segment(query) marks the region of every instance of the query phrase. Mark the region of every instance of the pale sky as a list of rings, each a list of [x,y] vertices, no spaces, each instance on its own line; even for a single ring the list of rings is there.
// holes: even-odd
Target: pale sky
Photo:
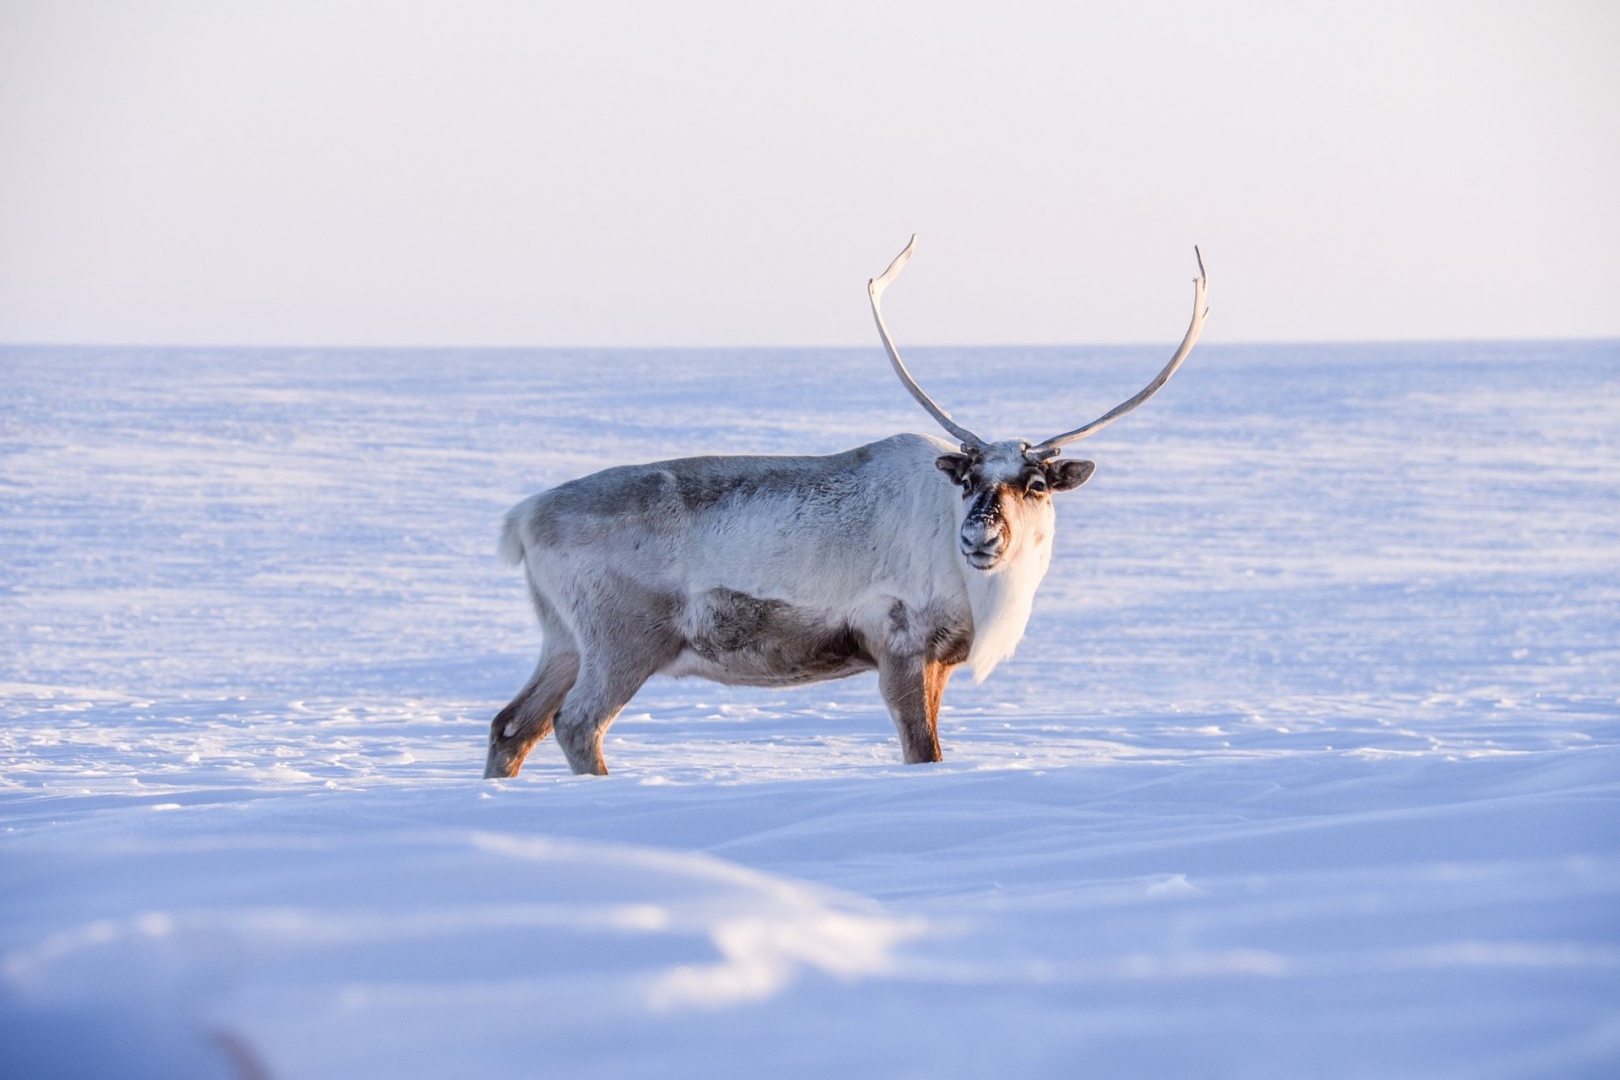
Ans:
[[[0,342],[355,345],[874,345],[863,285],[918,231],[918,254],[885,303],[900,344],[1174,342],[1186,324],[1196,242],[1210,267],[1209,342],[1620,336],[1620,3],[1196,3],[1192,4],[630,3],[73,2],[0,0]]]

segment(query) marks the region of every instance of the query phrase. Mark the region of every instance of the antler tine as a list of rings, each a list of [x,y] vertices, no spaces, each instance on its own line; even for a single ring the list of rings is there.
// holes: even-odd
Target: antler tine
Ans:
[[[978,449],[986,445],[982,439],[967,429],[955,423],[950,414],[938,406],[915,381],[904,364],[885,324],[880,305],[883,292],[899,274],[913,253],[918,235],[913,234],[905,249],[896,256],[884,273],[868,282],[868,291],[873,313],[879,333],[895,372],[904,386],[922,407],[926,410],[951,434],[960,442],[964,450]]]
[[[1081,427],[1046,440],[1030,451],[1043,459],[1056,456],[1064,445],[1089,436],[1136,408],[1155,394],[1179,368],[1198,340],[1209,309],[1205,303],[1207,278],[1199,249],[1195,245],[1195,254],[1199,267],[1199,275],[1194,281],[1195,287],[1194,308],[1191,322],[1180,346],[1170,360],[1153,381],[1137,394],[1098,418]]]

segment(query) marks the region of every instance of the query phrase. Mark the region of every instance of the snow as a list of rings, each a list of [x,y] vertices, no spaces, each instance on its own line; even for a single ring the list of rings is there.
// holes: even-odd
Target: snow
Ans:
[[[1160,397],[1080,450],[1100,464],[1090,485],[1061,497],[1055,558],[1021,649],[983,684],[953,682],[942,719],[943,765],[906,767],[870,676],[785,692],[656,679],[608,733],[609,778],[574,778],[548,741],[513,782],[480,781],[487,722],[526,677],[539,647],[520,578],[493,553],[502,512],[527,493],[600,467],[696,452],[830,452],[902,430],[929,430],[876,351],[0,350],[0,1061],[4,1075],[137,1077],[950,1076],[1514,1077],[1615,1075],[1620,1056],[1620,343],[1201,347]],[[1158,370],[1162,349],[916,349],[910,366],[943,404],[986,437],[1047,436],[1103,412]]]

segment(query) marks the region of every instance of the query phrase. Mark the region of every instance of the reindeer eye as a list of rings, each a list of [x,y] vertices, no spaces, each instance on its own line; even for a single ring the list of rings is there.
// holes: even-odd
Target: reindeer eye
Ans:
[[[1034,494],[1043,493],[1048,490],[1048,483],[1042,478],[1037,476],[1030,481],[1026,488],[1027,492]]]

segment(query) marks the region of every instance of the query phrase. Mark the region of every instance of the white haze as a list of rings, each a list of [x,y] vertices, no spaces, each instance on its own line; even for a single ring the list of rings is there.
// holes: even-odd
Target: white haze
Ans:
[[[861,286],[917,230],[924,243],[890,310],[902,342],[1170,341],[1180,332],[1195,241],[1209,255],[1218,311],[1211,341],[1598,336],[1620,334],[1620,66],[1620,17],[1612,4],[1040,5],[690,3],[686,4],[4,3],[0,17],[0,341],[425,344],[867,344],[872,337]]]

